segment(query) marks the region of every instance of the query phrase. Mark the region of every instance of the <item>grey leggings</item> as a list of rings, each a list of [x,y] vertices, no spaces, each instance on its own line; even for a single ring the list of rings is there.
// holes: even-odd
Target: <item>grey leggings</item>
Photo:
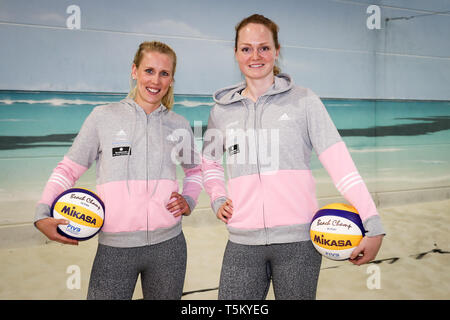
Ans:
[[[275,298],[284,300],[293,299],[315,299],[318,279],[321,262],[321,256],[315,249],[310,241],[281,244],[263,245],[243,245],[228,241],[223,260],[219,290],[219,300],[265,300],[272,278]]]
[[[186,269],[186,244],[183,233],[159,244],[130,248],[118,248],[99,244],[91,273],[87,299],[115,299],[128,300],[132,298],[138,276],[140,274],[144,299],[181,299]]]

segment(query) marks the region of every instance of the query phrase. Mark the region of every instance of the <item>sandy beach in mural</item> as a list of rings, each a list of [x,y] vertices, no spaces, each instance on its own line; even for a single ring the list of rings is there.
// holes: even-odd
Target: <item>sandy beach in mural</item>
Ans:
[[[450,299],[450,238],[449,234],[450,216],[450,200],[427,202],[383,208],[379,210],[388,234],[374,263],[358,267],[348,262],[338,262],[323,258],[316,299]],[[75,246],[66,246],[52,242],[18,247],[0,248],[0,299],[85,299],[87,291],[90,271],[96,250],[97,242],[95,238]],[[227,233],[224,225],[213,216],[212,212],[207,206],[207,200],[203,193],[200,205],[190,217],[184,219],[184,230],[188,247],[188,262],[183,299],[217,299],[217,290],[223,253],[227,240]],[[81,274],[79,289],[73,279],[76,269]],[[134,295],[134,300],[142,298],[139,280]],[[273,291],[269,290],[268,300],[274,298]]]
[[[373,197],[387,234],[375,260],[363,266],[356,266],[347,261],[322,260],[317,295],[317,300],[351,300],[351,308],[319,308],[319,316],[341,313],[354,317],[355,300],[412,300],[408,307],[413,313],[417,309],[415,300],[450,300],[450,41],[446,40],[450,26],[450,1],[414,1],[400,0],[378,1],[283,1],[282,6],[276,1],[222,1],[139,1],[137,6],[124,1],[33,1],[0,0],[0,39],[5,44],[0,51],[0,138],[0,300],[50,300],[52,312],[56,300],[85,300],[98,243],[98,237],[70,246],[50,241],[34,227],[35,208],[54,169],[67,153],[85,120],[95,107],[113,104],[126,98],[134,83],[131,75],[133,58],[140,42],[158,40],[176,50],[177,69],[173,86],[174,97],[173,112],[186,118],[192,128],[196,145],[201,151],[208,123],[211,119],[226,132],[234,128],[226,119],[209,117],[217,90],[248,79],[235,58],[234,27],[245,16],[255,13],[263,15],[278,24],[281,49],[276,65],[291,77],[293,85],[309,89],[319,96],[348,150],[359,174]],[[238,139],[233,144],[244,158],[261,169],[265,163],[275,170],[294,169],[312,172],[319,207],[336,202],[346,202],[316,154],[332,146],[317,147],[315,136],[284,135],[279,132],[282,125],[310,133],[313,120],[309,99],[292,101],[294,108],[274,121],[266,121],[266,108],[283,108],[283,99],[272,100],[266,92],[255,104],[243,103],[242,108],[249,109],[242,118],[246,131],[238,130]],[[206,191],[202,191],[197,206],[191,216],[182,218],[187,247],[187,267],[182,300],[217,300],[223,253],[229,240],[226,226],[213,214]],[[122,169],[129,179],[130,163],[144,164],[148,168],[158,165],[150,121],[146,123],[147,135],[134,135],[144,123],[136,118],[134,123],[123,122],[112,137],[126,133],[132,151],[142,139],[147,139],[147,154],[133,151]],[[279,148],[299,139],[317,148],[298,165],[288,168],[278,166],[293,147]],[[96,162],[72,186],[97,191]],[[115,139],[112,146],[106,137],[99,146],[99,165],[121,139]],[[224,134],[224,162],[236,148],[230,149],[230,135]],[[178,164],[176,171],[181,193],[185,173]],[[142,286],[138,278],[133,299],[142,300]],[[364,312],[390,315],[390,310],[376,310],[372,307]],[[175,144],[173,131],[161,140]],[[337,156],[329,167],[335,168],[341,165]],[[302,303],[296,303],[297,314],[304,312]],[[276,299],[271,286],[266,299]],[[224,166],[225,182],[231,169]],[[328,133],[324,125],[319,123],[325,138]],[[242,146],[241,141],[248,141],[249,150]],[[175,147],[187,146],[185,139]],[[106,126],[109,118],[98,119]],[[397,308],[404,317],[406,308]],[[108,220],[108,204],[104,216]],[[105,182],[102,175],[97,182]]]
[[[316,299],[450,299],[450,235],[450,189],[449,185],[450,153],[448,142],[450,137],[449,102],[379,101],[353,100],[326,100],[325,104],[342,135],[363,178],[377,203],[387,234],[382,247],[374,263],[358,267],[348,262],[337,262],[323,258]],[[96,252],[97,238],[81,243],[75,247],[49,242],[32,226],[35,205],[52,170],[67,151],[83,120],[95,105],[121,100],[121,95],[36,92],[0,92],[0,299],[85,299],[93,260]],[[188,262],[183,299],[216,299],[223,254],[228,236],[225,226],[215,218],[209,206],[209,199],[203,190],[196,211],[184,220],[183,227],[188,247]],[[195,128],[195,121],[200,121],[200,128],[207,123],[209,108],[214,104],[210,96],[177,96],[174,110],[186,117]],[[316,156],[312,156],[311,163],[320,205],[337,201],[338,193]],[[93,165],[76,184],[95,191],[95,171]],[[134,300],[142,297],[140,284],[138,280]],[[268,300],[274,298],[273,291],[269,290]],[[80,275],[79,282],[73,281],[76,274]],[[179,178],[184,175],[179,167]],[[358,121],[348,115],[353,113]]]

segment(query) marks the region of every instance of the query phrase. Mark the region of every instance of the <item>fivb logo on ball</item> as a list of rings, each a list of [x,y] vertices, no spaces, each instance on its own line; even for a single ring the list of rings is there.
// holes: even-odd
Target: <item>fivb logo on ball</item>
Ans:
[[[78,188],[73,188],[65,191],[56,198],[52,206],[51,212],[54,218],[70,220],[68,225],[58,225],[58,231],[67,237],[79,240],[86,240],[94,236],[100,229],[103,225],[104,219],[104,205],[101,199],[96,194],[89,190]]]

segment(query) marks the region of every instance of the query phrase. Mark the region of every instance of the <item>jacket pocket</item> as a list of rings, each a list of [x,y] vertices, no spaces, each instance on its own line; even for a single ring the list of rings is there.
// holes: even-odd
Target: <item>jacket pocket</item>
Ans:
[[[149,186],[149,190],[150,195],[152,194],[155,186],[156,186],[155,193],[150,198],[148,204],[148,230],[154,230],[160,228],[165,228],[170,227],[174,225],[181,220],[181,216],[176,218],[166,207],[171,201],[170,195],[171,197],[172,192],[178,192],[179,188],[178,181],[174,180],[160,180],[158,181],[154,180]]]
[[[253,174],[230,179],[228,182],[228,189],[230,198],[233,203],[233,214],[231,219],[229,220],[228,225],[232,227],[239,228],[253,229],[254,228],[264,228],[263,205],[263,196],[260,187],[261,189],[259,178],[257,174]]]

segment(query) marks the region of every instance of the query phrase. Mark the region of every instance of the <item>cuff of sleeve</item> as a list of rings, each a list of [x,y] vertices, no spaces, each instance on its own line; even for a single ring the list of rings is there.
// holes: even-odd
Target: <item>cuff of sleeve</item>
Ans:
[[[227,198],[226,199],[225,195],[214,200],[211,204],[211,206],[215,214],[217,214],[217,212],[222,205],[222,204],[226,202]]]
[[[36,207],[34,222],[34,226],[36,222],[43,219],[51,217],[50,208],[50,206],[46,204],[42,203],[39,203]]]
[[[191,197],[187,195],[183,195],[181,196],[185,199],[189,206],[191,213],[192,213],[196,205],[196,201]]]
[[[365,235],[369,237],[380,235],[386,235],[383,226],[381,222],[381,219],[379,215],[375,215],[370,217],[363,222],[363,224],[365,231]]]

